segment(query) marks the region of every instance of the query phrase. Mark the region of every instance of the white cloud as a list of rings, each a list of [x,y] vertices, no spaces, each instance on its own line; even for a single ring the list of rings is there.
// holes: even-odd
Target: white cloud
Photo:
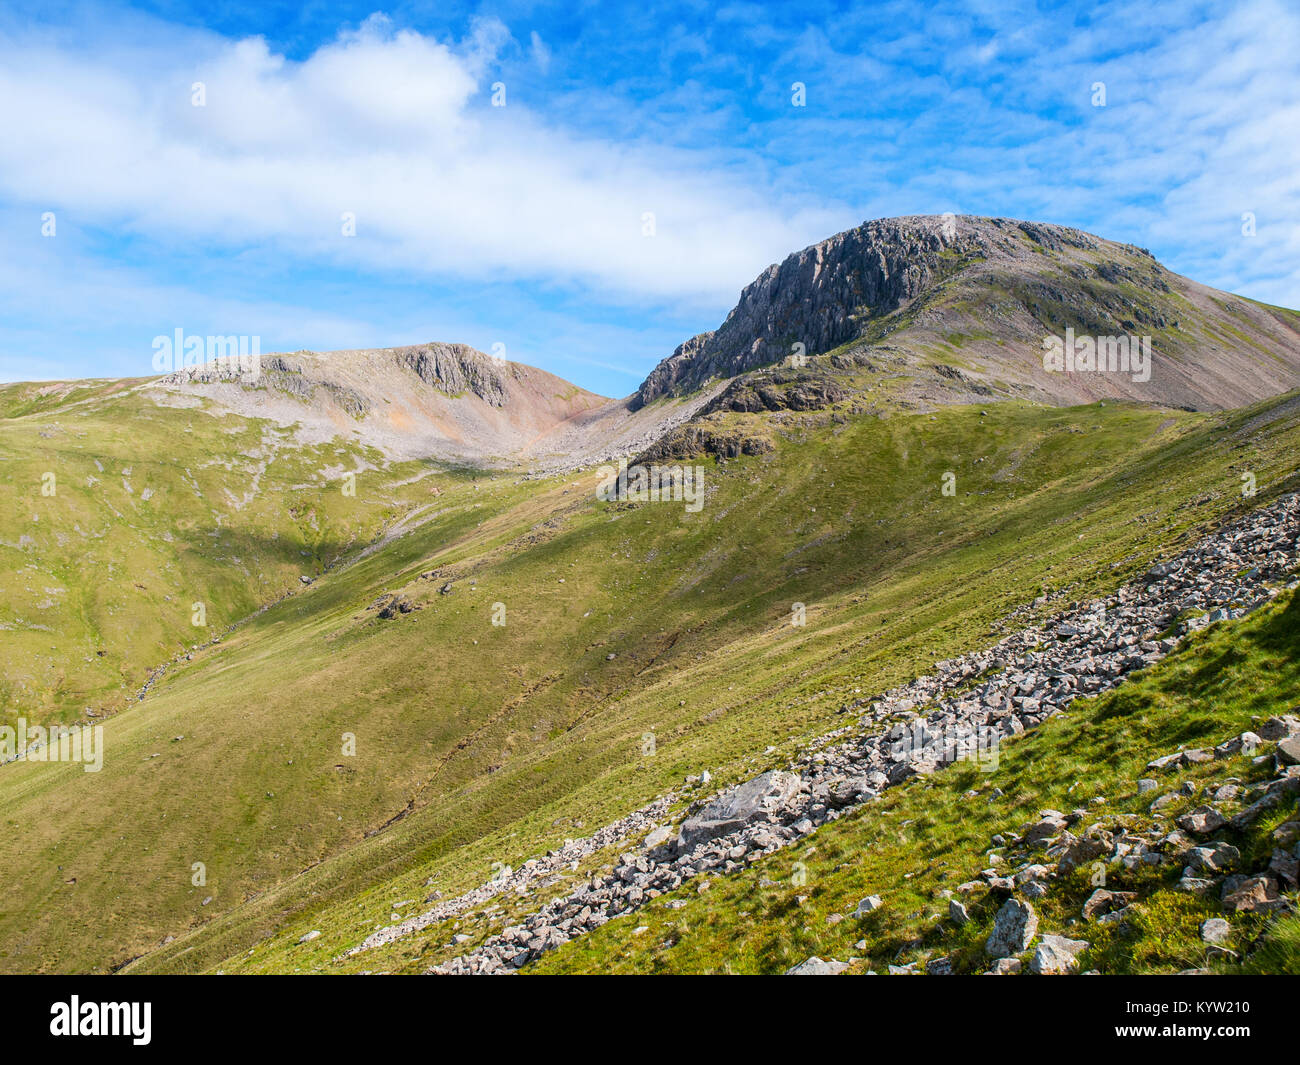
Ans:
[[[161,241],[194,240],[207,247],[255,246],[326,262],[465,278],[543,278],[576,281],[624,298],[730,300],[758,268],[851,220],[845,212],[777,210],[737,166],[719,169],[697,153],[579,137],[545,122],[507,89],[507,107],[489,106],[493,63],[510,35],[495,19],[479,20],[462,43],[439,41],[373,18],[297,63],[274,52],[259,38],[231,42],[203,35],[127,63],[110,48],[89,50],[18,39],[0,40],[0,105],[10,122],[0,146],[0,196]],[[355,213],[357,237],[342,236],[342,213]],[[193,82],[203,82],[207,106],[191,106]],[[655,214],[655,236],[641,235],[644,212]],[[539,39],[532,43],[535,58],[548,54]]]

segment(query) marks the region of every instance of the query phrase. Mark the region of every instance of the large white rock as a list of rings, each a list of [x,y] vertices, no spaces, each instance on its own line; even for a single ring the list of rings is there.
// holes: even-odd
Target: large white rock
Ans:
[[[836,975],[849,967],[847,963],[832,960],[826,961],[814,956],[786,971],[785,975]]]
[[[1053,935],[1044,935],[1040,941],[1031,960],[1030,966],[1031,972],[1040,975],[1064,975],[1076,971],[1078,967],[1077,956],[1089,946],[1089,942]]]
[[[882,899],[877,895],[872,895],[864,898],[858,903],[853,915],[855,917],[863,917],[877,909],[882,905]]]
[[[693,817],[687,819],[682,825],[679,837],[679,846],[685,850],[695,845],[739,830],[752,823],[769,821],[774,813],[784,807],[798,794],[801,782],[799,775],[780,771],[771,771],[726,791]]]
[[[1038,918],[1032,906],[1027,902],[1012,898],[1007,900],[996,915],[993,930],[986,943],[986,951],[992,958],[1001,958],[1018,954],[1026,950],[1037,932]]]

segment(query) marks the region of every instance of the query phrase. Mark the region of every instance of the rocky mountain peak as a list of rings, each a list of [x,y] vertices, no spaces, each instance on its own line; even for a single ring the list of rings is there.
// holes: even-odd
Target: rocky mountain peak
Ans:
[[[1112,244],[1073,228],[999,218],[945,215],[890,218],[870,221],[799,251],[766,269],[742,291],[738,303],[718,329],[692,337],[653,370],[632,400],[636,408],[662,395],[690,392],[712,378],[726,378],[779,361],[793,354],[817,355],[863,336],[871,325],[908,306],[942,281],[977,263],[995,260],[1021,264],[1023,274],[1042,266],[1033,255],[1099,252],[1109,248],[1151,258],[1140,249]]]
[[[472,393],[491,406],[499,408],[505,404],[507,392],[506,375],[511,364],[502,359],[495,359],[467,345],[458,343],[430,343],[425,345],[396,349],[394,355],[400,364],[410,369],[426,384],[450,396]]]

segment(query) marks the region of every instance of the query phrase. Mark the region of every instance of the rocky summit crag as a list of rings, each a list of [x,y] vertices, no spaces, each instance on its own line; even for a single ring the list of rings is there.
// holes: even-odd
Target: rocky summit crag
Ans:
[[[1300,322],[1291,314],[1207,288],[1167,270],[1144,249],[1105,240],[1077,229],[1011,219],[964,216],[914,216],[871,221],[806,248],[771,266],[743,290],[737,304],[718,328],[689,339],[652,371],[631,401],[634,409],[668,396],[683,396],[717,382],[783,363],[834,354],[813,369],[838,371],[838,390],[871,391],[880,374],[908,382],[899,398],[920,405],[1013,396],[1051,403],[1076,403],[1114,397],[1200,409],[1240,405],[1300,384]],[[1150,336],[1154,354],[1151,380],[1143,383],[1115,373],[1051,373],[1042,368],[1043,337],[1063,334],[1068,327],[1080,336]],[[864,378],[863,366],[877,372]]]

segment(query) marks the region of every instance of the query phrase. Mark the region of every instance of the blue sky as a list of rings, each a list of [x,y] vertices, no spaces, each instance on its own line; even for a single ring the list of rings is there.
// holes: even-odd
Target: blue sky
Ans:
[[[949,211],[1063,222],[1147,247],[1175,271],[1258,299],[1300,307],[1300,9],[1274,0],[1227,3],[734,3],[365,3],[91,4],[9,1],[0,26],[0,380],[150,374],[155,335],[258,335],[263,351],[381,346],[457,339],[549,370],[603,394],[626,395],[681,339],[719,324],[745,283],[784,255],[869,217]]]

